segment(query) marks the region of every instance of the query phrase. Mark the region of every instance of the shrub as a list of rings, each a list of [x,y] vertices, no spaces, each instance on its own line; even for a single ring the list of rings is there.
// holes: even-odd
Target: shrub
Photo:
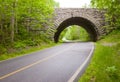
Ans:
[[[17,42],[14,43],[14,48],[18,48],[16,49],[21,48],[25,48],[26,46],[26,44],[21,41]]]
[[[7,49],[1,45],[0,46],[0,54],[2,54],[8,51],[7,50]]]

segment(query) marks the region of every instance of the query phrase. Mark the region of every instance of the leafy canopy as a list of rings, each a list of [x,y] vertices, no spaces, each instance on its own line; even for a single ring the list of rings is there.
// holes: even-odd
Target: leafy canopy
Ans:
[[[91,0],[92,6],[96,8],[103,9],[107,10],[107,15],[106,13],[107,21],[110,21],[110,25],[114,28],[120,28],[120,14],[119,16],[120,10],[120,0]]]

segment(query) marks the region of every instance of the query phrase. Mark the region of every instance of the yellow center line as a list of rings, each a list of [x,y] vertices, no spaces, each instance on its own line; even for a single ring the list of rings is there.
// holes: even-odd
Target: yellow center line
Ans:
[[[43,59],[38,61],[26,66],[21,68],[17,70],[7,74],[0,77],[0,81],[1,80],[8,77],[13,75],[17,73],[25,70],[36,65],[45,61],[54,57],[67,50],[71,48],[73,46],[70,46],[70,47],[58,52],[55,54],[47,57]]]
[[[31,64],[19,69],[15,71],[5,75],[1,77],[0,76],[0,80],[8,77],[22,71],[31,67],[45,61],[57,55],[53,55],[51,56],[50,56],[46,58],[43,59]]]

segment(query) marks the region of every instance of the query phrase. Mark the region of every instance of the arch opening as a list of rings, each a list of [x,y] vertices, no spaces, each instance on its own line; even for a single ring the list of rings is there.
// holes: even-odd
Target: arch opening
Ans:
[[[70,26],[64,29],[61,33],[59,38],[59,42],[83,42],[90,41],[89,35],[83,27],[77,25],[73,25],[71,26]]]
[[[97,41],[99,33],[98,32],[96,28],[95,24],[93,24],[90,20],[80,17],[74,17],[70,18],[64,21],[58,26],[57,30],[54,35],[54,41],[57,42],[59,41],[59,37],[62,31],[66,28],[72,25],[77,25],[83,27],[88,33],[90,35],[91,41]]]

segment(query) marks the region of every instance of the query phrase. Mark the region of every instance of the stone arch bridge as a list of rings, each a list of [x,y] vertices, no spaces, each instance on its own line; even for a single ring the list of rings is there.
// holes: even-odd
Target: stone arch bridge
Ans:
[[[54,25],[54,29],[56,30],[54,34],[53,33],[54,39],[54,41],[57,42],[59,41],[59,37],[61,32],[67,27],[73,25],[78,25],[83,27],[89,34],[92,40],[92,41],[96,41],[101,38],[99,37],[105,33],[105,31],[103,27],[104,25],[105,27],[105,16],[104,18],[105,11],[101,11],[97,9],[91,8],[56,8],[55,11]]]

